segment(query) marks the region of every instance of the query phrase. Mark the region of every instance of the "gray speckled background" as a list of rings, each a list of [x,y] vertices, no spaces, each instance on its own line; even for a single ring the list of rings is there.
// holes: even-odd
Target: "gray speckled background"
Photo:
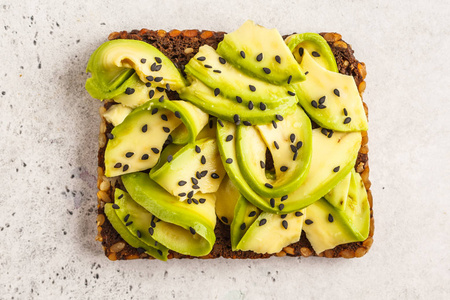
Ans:
[[[136,1],[131,7],[123,1],[84,1],[3,0],[0,5],[0,177],[3,184],[0,202],[0,299],[193,299],[318,299],[322,298],[415,299],[445,299],[450,297],[450,228],[449,203],[450,134],[446,120],[450,112],[449,92],[450,6],[447,1],[287,1],[282,5],[277,1],[208,1]],[[197,28],[232,31],[247,19],[251,19],[268,27],[277,27],[282,34],[309,31],[338,31],[353,45],[356,56],[367,64],[368,73],[365,97],[370,109],[370,164],[376,223],[375,242],[370,252],[362,259],[276,258],[265,260],[192,260],[111,262],[104,257],[100,244],[94,240],[96,233],[96,158],[100,103],[84,92],[85,66],[91,52],[113,31],[146,27],[156,29],[180,29]]]

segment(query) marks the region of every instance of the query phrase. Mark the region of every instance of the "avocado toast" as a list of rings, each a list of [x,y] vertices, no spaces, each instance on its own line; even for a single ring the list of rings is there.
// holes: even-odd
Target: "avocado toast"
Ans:
[[[193,30],[152,31],[143,29],[139,31],[112,33],[109,40],[139,40],[154,46],[162,54],[154,53],[155,60],[148,63],[150,70],[138,70],[147,63],[147,57],[127,64],[130,74],[122,72],[113,79],[121,84],[106,90],[100,84],[94,97],[107,100],[101,109],[102,121],[100,132],[99,167],[98,240],[102,242],[106,255],[111,259],[194,257],[257,258],[288,255],[293,256],[359,257],[367,252],[373,241],[373,223],[367,151],[367,109],[359,97],[364,90],[365,66],[354,58],[352,49],[337,33],[303,34],[285,37],[285,52],[277,52],[272,62],[267,59],[271,53],[245,47],[239,35],[229,35],[222,44],[225,33]],[[328,78],[335,85],[323,99],[315,91],[313,78]],[[310,171],[323,168],[321,159],[341,150],[345,153],[335,161],[328,161],[327,172]],[[359,105],[339,106],[339,100],[349,94],[360,101]],[[150,134],[149,144],[136,143],[132,151],[121,149],[122,145],[144,140],[146,134]],[[169,83],[153,74],[159,67],[170,72],[165,78],[176,78]],[[228,109],[224,110],[207,104],[220,99]],[[330,152],[312,153],[315,142]],[[173,206],[163,208],[167,203],[158,203],[158,198],[172,199]],[[120,205],[124,198],[136,201],[138,205]],[[259,241],[273,241],[273,248],[262,247]],[[176,232],[179,242],[175,243],[166,237]],[[259,73],[250,57],[263,64]],[[201,212],[184,213],[192,207],[202,207]],[[151,101],[141,104],[142,94]],[[173,64],[163,63],[163,56],[167,57]],[[253,32],[253,38],[268,32]],[[158,133],[152,132],[154,127],[164,129]],[[303,125],[293,130],[299,119]],[[232,51],[236,46],[246,50]],[[339,73],[353,76],[339,77]],[[336,237],[336,226],[341,234]],[[216,199],[208,198],[212,192]],[[132,211],[140,217],[134,219]],[[193,245],[192,235],[198,243]]]

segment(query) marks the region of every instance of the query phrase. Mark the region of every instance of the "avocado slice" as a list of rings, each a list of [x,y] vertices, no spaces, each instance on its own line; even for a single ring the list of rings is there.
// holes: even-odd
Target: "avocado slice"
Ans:
[[[305,80],[305,76],[299,67],[289,49],[284,42],[282,37],[276,29],[267,29],[254,23],[255,22],[248,20],[240,28],[233,32],[225,35],[223,41],[218,44],[217,52],[229,62],[240,68],[245,72],[262,80],[276,84],[287,84]]]
[[[212,116],[210,116],[209,119],[208,124],[204,126],[204,127],[197,136],[197,140],[199,140],[207,138],[216,138],[216,128],[217,118]]]
[[[211,89],[228,98],[234,100],[239,98],[242,99],[242,105],[248,108],[250,102],[252,102],[256,110],[260,109],[260,102],[264,105],[271,103],[286,102],[285,98],[292,98],[293,96],[288,93],[289,90],[287,86],[278,86],[249,76],[241,72],[242,71],[228,63],[224,62],[214,49],[208,45],[201,46],[199,51],[189,62],[185,68],[185,72],[191,75],[201,81]],[[293,94],[293,88],[289,91]]]
[[[181,201],[187,199],[189,200],[194,197],[197,192],[206,193],[213,193],[217,191],[225,174],[217,147],[217,143],[215,139],[204,139],[193,143],[189,143],[172,156],[172,160],[164,162],[161,166],[157,165],[150,172],[150,178],[156,182],[162,187],[175,197],[179,197]]]
[[[138,204],[125,192],[117,188],[115,190],[115,198],[114,203],[105,203],[105,213],[111,224],[126,242],[133,247],[143,249],[145,252],[153,257],[164,261],[167,260],[168,250],[166,247],[161,244],[155,243],[156,242],[148,232],[148,229],[151,225],[154,216]]]
[[[238,126],[237,131],[236,143],[237,157],[241,170],[251,188],[260,195],[266,197],[281,197],[290,193],[297,189],[306,177],[309,170],[312,152],[312,134],[311,123],[308,117],[303,111],[301,107],[297,105],[292,113],[279,122],[276,128],[272,124],[252,126]],[[266,147],[271,153],[275,170],[275,178],[271,179],[267,178],[265,169],[266,161]]]
[[[356,171],[353,168],[352,171],[342,180],[328,193],[324,196],[325,199],[337,209],[340,210],[344,210],[346,206],[352,175],[352,173]]]
[[[233,184],[229,177],[225,174],[223,179],[216,193],[215,192],[216,198],[216,204],[215,208],[216,214],[220,221],[226,225],[230,225],[233,220],[234,216],[234,209],[239,198],[240,194],[237,188]]]
[[[122,123],[125,118],[131,113],[132,109],[129,107],[125,106],[121,104],[116,104],[109,107],[109,108],[103,115],[103,117],[110,123],[114,125],[112,126],[117,126]]]
[[[138,173],[127,174],[122,176],[122,181],[125,187],[133,199],[157,218],[164,222],[159,222],[155,221],[153,228],[153,238],[170,249],[182,254],[194,256],[200,256],[207,255],[211,250],[214,244],[215,240],[214,228],[216,223],[216,217],[214,209],[215,203],[215,198],[214,194],[197,194],[202,201],[190,204],[186,201],[179,201],[178,198],[171,195],[150,178],[147,173],[137,172]]]
[[[368,129],[368,124],[361,98],[358,89],[352,76],[345,75],[327,70],[320,66],[306,50],[300,65],[304,71],[308,71],[307,78],[304,82],[294,84],[295,88],[300,104],[314,121],[321,126],[333,130],[345,132],[354,131],[364,131]]]
[[[188,127],[183,123],[178,126],[171,134],[173,139],[173,143],[178,144],[185,144],[189,142],[193,142],[197,137],[197,136],[209,121],[209,115],[205,113],[200,109],[194,105],[188,102],[184,101],[176,101],[176,103],[184,109],[184,113],[189,116],[189,122]]]
[[[337,64],[333,53],[330,47],[325,39],[320,35],[316,33],[303,33],[301,34],[295,34],[287,37],[285,41],[298,63],[301,63],[305,51],[311,54],[314,60],[322,67],[330,71],[334,72],[338,72]]]
[[[202,108],[202,110],[223,120],[231,122],[247,124],[265,124],[277,119],[277,115],[284,117],[292,111],[293,106],[297,104],[298,99],[294,96],[283,98],[276,102],[261,103],[254,103],[249,107],[240,103],[236,100],[229,99],[219,94],[216,95],[214,90],[210,88],[200,81],[195,78],[190,77],[191,84],[187,87],[181,90],[180,94],[180,98],[189,101],[195,105]]]
[[[129,80],[135,82],[132,76],[135,71],[142,82],[149,82],[156,87],[161,87],[176,90],[185,86],[185,81],[181,74],[169,58],[157,49],[149,44],[141,41],[120,39],[106,42],[101,45],[91,56],[88,62],[87,69],[93,76],[86,81],[86,88],[92,97],[102,100],[111,98],[123,93],[130,84]]]
[[[232,250],[234,251],[238,250],[239,243],[255,220],[256,220],[261,212],[262,211],[249,202],[242,196],[240,196],[237,201],[234,211],[234,217],[230,227],[230,235]]]

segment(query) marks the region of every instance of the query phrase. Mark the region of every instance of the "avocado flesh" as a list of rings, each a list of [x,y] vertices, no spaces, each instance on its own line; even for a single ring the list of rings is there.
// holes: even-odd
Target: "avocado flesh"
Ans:
[[[208,122],[209,118],[208,114],[204,113],[201,109],[190,103],[185,101],[176,101],[176,103],[184,109],[184,113],[189,116],[190,126],[190,131],[184,123],[179,125],[171,134],[173,139],[173,143],[178,144],[185,144],[189,142],[193,142],[197,137],[200,132],[205,126]]]
[[[217,52],[229,62],[240,68],[247,73],[262,80],[276,84],[287,84],[290,76],[292,76],[290,82],[292,83],[305,80],[305,77],[302,71],[298,66],[292,54],[279,33],[276,29],[267,29],[258,25],[251,21],[246,21],[240,28],[233,32],[225,35],[223,41],[218,45]],[[262,52],[262,59],[258,62],[257,57]],[[263,68],[269,68],[270,74],[266,73]],[[245,58],[242,57],[241,50],[245,54]],[[279,62],[278,63],[275,56],[279,56]]]
[[[239,103],[234,99],[229,99],[220,95],[215,96],[214,91],[200,81],[194,78],[190,78],[191,85],[181,90],[180,94],[180,98],[188,101],[199,107],[202,107],[202,110],[220,119],[225,120],[230,122],[234,122],[234,116],[238,114],[240,122],[247,121],[254,125],[257,124],[266,124],[276,119],[274,115],[278,114],[284,116],[290,113],[293,107],[298,101],[295,96],[284,98],[277,102],[268,102],[264,111],[259,109],[259,103],[254,103],[255,108],[251,110],[246,106]]]
[[[150,178],[156,182],[162,187],[175,197],[179,197],[180,201],[184,200],[189,197],[190,192],[194,195],[198,192],[205,193],[213,193],[217,191],[225,174],[217,147],[217,143],[215,139],[206,139],[188,144],[173,155],[172,161],[166,162],[160,167],[153,168],[150,172]],[[197,174],[207,170],[207,175],[198,179]],[[196,149],[200,149],[199,154]]]
[[[294,109],[294,112],[286,116],[283,121],[279,121],[276,129],[272,124],[253,126],[238,126],[236,144],[238,161],[242,172],[251,188],[260,195],[266,197],[280,197],[288,194],[297,189],[306,177],[308,173],[310,165],[312,150],[312,139],[311,122],[300,106],[296,105]],[[271,153],[275,170],[275,178],[271,179],[267,178],[265,170],[261,166],[261,161],[265,162],[266,148],[268,148]],[[267,182],[271,187],[264,186]],[[302,145],[297,148],[299,141]],[[297,152],[292,152],[294,148]]]
[[[104,99],[111,98],[114,92],[120,87],[120,93],[124,92],[126,88],[124,82],[132,76],[135,71],[142,82],[149,82],[148,78],[152,79],[151,82],[154,87],[161,87],[165,88],[168,83],[171,89],[176,90],[185,86],[185,81],[181,74],[169,58],[154,47],[147,43],[141,41],[120,39],[121,40],[114,40],[103,43],[90,57],[87,67],[87,71],[93,75],[86,81],[86,88],[93,98]],[[153,79],[158,77],[163,77],[157,82]],[[152,71],[152,65],[158,67]],[[157,63],[156,58],[160,59],[161,63]],[[145,58],[144,64],[140,61]]]
[[[179,201],[178,198],[171,195],[150,178],[147,174],[138,172],[122,176],[122,182],[133,199],[139,204],[163,222],[156,222],[153,238],[164,245],[168,248],[182,254],[194,256],[200,256],[207,255],[211,250],[214,244],[215,240],[214,228],[216,223],[216,217],[214,209],[215,203],[215,198],[214,194],[203,194],[199,193],[198,196],[207,200],[203,203],[195,204],[189,204],[185,201]],[[194,235],[190,230],[195,230]],[[160,229],[159,234],[157,229]]]
[[[234,211],[234,217],[230,227],[230,236],[232,251],[238,250],[239,243],[249,229],[251,225],[258,217],[261,212],[258,208],[249,202],[242,196],[240,196],[236,204]]]
[[[303,56],[304,52],[307,52],[312,55],[313,59],[322,67],[330,71],[334,72],[338,72],[337,64],[333,53],[330,47],[325,39],[320,35],[316,33],[304,33],[300,34],[295,34],[287,37],[285,41],[295,58],[298,63],[301,63]],[[311,54],[314,52],[314,55]]]
[[[208,138],[216,138],[216,128],[217,118],[215,117],[210,116],[207,126],[206,124],[202,130],[201,130],[197,136],[197,140]]]
[[[110,123],[114,126],[117,126],[122,123],[125,118],[131,113],[132,109],[129,107],[125,106],[121,104],[116,104],[109,107],[109,108],[103,115],[104,118]]]
[[[115,198],[114,203],[120,208],[114,209],[112,203],[105,203],[105,213],[111,224],[126,242],[132,246],[132,247],[144,249],[146,253],[157,259],[167,260],[168,249],[164,246],[155,242],[148,232],[153,216],[133,200],[127,193],[117,188],[115,190]],[[140,237],[138,237],[137,231],[139,231]]]
[[[352,171],[342,180],[329,192],[324,196],[325,199],[338,210],[344,210],[346,206],[350,185],[350,181],[352,177],[352,173],[355,172],[353,168]]]
[[[324,69],[317,63],[307,51],[305,51],[300,66],[305,72],[308,71],[307,78],[304,82],[294,84],[295,88],[300,104],[314,121],[321,126],[330,129],[343,132],[356,131],[364,131],[368,129],[368,124],[361,98],[353,77]],[[319,102],[325,96],[325,101],[321,104],[325,107],[321,108]],[[339,96],[335,95],[335,90],[339,92]]]
[[[227,175],[225,175],[216,193],[215,192],[216,198],[216,204],[215,208],[216,214],[220,221],[226,225],[230,225],[233,220],[234,216],[234,209],[238,200],[240,196],[239,192]]]
[[[219,87],[220,94],[232,100],[236,100],[236,97],[241,97],[243,101],[241,105],[247,108],[250,100],[256,106],[255,109],[259,109],[258,105],[261,101],[266,104],[271,103],[288,102],[284,99],[294,98],[288,94],[288,87],[275,85],[269,83],[264,81],[253,78],[241,72],[242,71],[228,63],[222,64],[219,60],[220,57],[214,49],[208,45],[200,47],[199,51],[189,62],[185,68],[185,72],[191,75],[201,81],[207,86],[213,90]],[[253,86],[255,91],[250,90],[249,86]],[[199,58],[206,58],[200,61]],[[294,89],[290,89],[292,93]]]

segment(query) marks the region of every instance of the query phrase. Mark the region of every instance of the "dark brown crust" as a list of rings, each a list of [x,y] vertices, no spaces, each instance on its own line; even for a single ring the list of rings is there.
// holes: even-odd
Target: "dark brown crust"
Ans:
[[[200,46],[207,44],[215,48],[223,38],[224,32],[189,30],[180,31],[174,30],[167,32],[161,30],[157,31],[144,29],[128,32],[124,31],[111,33],[108,39],[132,39],[141,40],[151,44],[160,50],[176,64],[179,68],[184,69],[184,65],[194,56]],[[152,258],[144,253],[139,255],[138,250],[126,244],[104,216],[104,203],[112,200],[114,188],[112,186],[107,190],[102,192],[100,188],[102,181],[107,180],[103,175],[104,163],[105,142],[99,149],[98,157],[99,173],[98,185],[100,190],[98,194],[98,216],[97,223],[99,231],[97,240],[101,241],[106,255],[112,260],[121,259]],[[371,247],[373,240],[374,227],[372,205],[372,196],[370,190],[371,183],[368,178],[369,171],[368,162],[367,133],[363,132],[362,145],[354,168],[361,174],[368,194],[371,211],[370,232],[367,241],[340,245],[333,249],[325,251],[317,256],[350,258],[363,256]],[[366,75],[365,65],[354,58],[352,47],[343,41],[338,33],[320,33],[329,44],[335,56],[340,73],[353,76],[360,92],[362,94],[365,88],[364,79]],[[216,242],[210,254],[201,258],[215,258],[219,257],[232,258],[267,258],[273,255],[255,253],[251,251],[232,251],[230,242],[229,227],[223,224],[218,220],[215,230]],[[317,255],[312,248],[303,231],[300,241],[285,248],[274,256],[304,256]],[[106,122],[102,117],[106,130],[100,131],[100,140],[105,140],[104,134],[112,130],[112,125]],[[171,251],[168,258],[191,258],[188,256],[182,255]],[[112,185],[123,188],[120,179],[112,180]],[[106,110],[112,103],[106,102],[104,106]],[[363,104],[367,115],[367,105]],[[123,249],[118,252],[113,248]]]

